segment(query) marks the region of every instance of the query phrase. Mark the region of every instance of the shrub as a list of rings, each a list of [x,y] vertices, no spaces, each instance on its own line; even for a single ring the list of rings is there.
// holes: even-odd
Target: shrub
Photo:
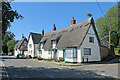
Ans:
[[[40,56],[36,58],[39,60],[43,60],[44,59]]]
[[[51,59],[47,58],[49,59],[44,60],[47,61],[51,61]]]

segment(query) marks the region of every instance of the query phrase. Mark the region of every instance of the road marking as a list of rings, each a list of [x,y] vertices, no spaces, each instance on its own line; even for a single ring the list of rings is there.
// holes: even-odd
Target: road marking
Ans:
[[[1,60],[0,62],[2,63],[2,67],[3,66],[6,73],[6,75],[8,79],[9,80],[9,76],[6,69],[5,70],[5,66]]]

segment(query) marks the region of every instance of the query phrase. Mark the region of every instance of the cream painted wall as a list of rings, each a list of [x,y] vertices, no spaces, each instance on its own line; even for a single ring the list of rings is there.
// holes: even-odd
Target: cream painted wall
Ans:
[[[100,57],[100,49],[99,44],[97,38],[93,29],[93,28],[92,24],[82,44],[80,47],[81,51],[81,58],[84,57],[88,57],[88,61],[100,61],[101,60]],[[91,48],[91,55],[84,55],[84,48]],[[94,37],[94,43],[90,43],[89,41],[89,37]],[[81,61],[82,61],[82,60],[81,59]]]
[[[28,55],[32,55],[30,56],[34,57],[34,46],[31,34],[29,38],[28,45],[27,44],[28,48]],[[32,44],[31,49],[29,45],[31,44],[31,46]]]

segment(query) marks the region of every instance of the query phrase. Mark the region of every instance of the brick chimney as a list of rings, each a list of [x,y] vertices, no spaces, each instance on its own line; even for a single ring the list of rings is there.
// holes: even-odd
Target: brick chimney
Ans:
[[[74,16],[71,21],[71,26],[75,24],[76,24],[76,20],[74,20]]]
[[[42,35],[44,35],[44,30],[42,30]]]
[[[56,29],[55,25],[54,23],[53,31],[57,30]]]
[[[22,39],[24,39],[24,34],[22,34]]]

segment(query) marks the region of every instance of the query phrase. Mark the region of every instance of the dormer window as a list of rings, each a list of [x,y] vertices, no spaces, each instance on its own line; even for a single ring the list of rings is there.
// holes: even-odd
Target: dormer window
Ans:
[[[40,46],[43,47],[43,43],[40,43]]]
[[[53,39],[51,42],[52,45],[55,45],[56,43],[55,39],[54,41]]]

